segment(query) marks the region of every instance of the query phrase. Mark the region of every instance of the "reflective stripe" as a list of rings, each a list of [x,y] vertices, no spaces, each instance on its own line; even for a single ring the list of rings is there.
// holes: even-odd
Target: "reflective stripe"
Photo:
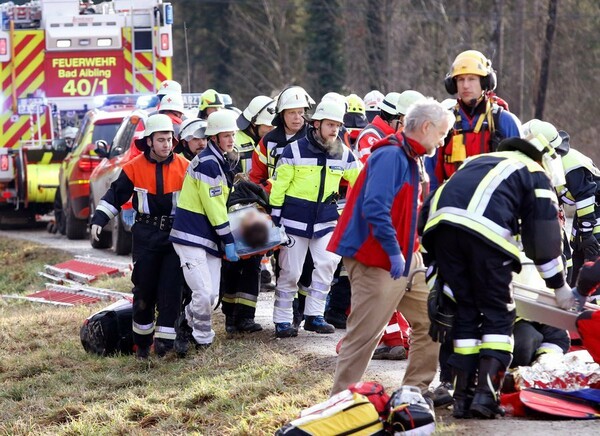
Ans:
[[[231,232],[231,230],[229,224],[225,226],[220,228],[216,227],[215,228],[216,233],[220,236],[223,236]]]
[[[175,213],[177,207],[177,203],[180,195],[180,191],[174,191],[172,194],[172,207],[170,215],[174,217]]]
[[[218,247],[217,244],[210,240],[196,235],[173,229],[170,234],[174,237],[183,240],[188,241],[200,245],[204,246],[213,250],[218,251]]]
[[[294,165],[294,158],[281,157],[278,162],[277,164],[277,168],[278,168],[282,165]]]
[[[544,264],[540,265],[535,265],[542,278],[546,279],[550,278],[559,273],[563,271],[563,263],[561,257],[552,260]]]
[[[117,209],[112,205],[106,201],[105,200],[101,200],[95,210],[99,210],[106,214],[109,218],[110,219],[114,218],[119,213]]]
[[[535,189],[534,192],[536,198],[547,198],[553,201],[553,202],[557,202],[557,199],[556,195],[553,191],[546,189]]]
[[[286,300],[276,299],[274,303],[274,307],[285,309],[289,309],[293,307],[293,300]]]
[[[522,162],[517,162],[507,159],[506,160],[499,162],[493,169],[489,171],[483,179],[478,185],[467,208],[467,211],[481,215],[484,214],[494,193],[495,193],[499,185],[503,183],[508,177],[525,166]]]
[[[134,190],[138,199],[138,212],[146,214],[150,214],[148,199],[146,190],[139,190],[134,188]]]
[[[329,221],[331,222],[321,223],[316,223],[313,228],[314,230],[314,232],[316,232],[327,229],[328,228],[334,228],[336,225],[337,221]]]
[[[452,289],[446,284],[444,284],[443,287],[443,294],[444,294],[449,297],[452,301],[456,302]]]
[[[318,158],[303,158],[302,159],[297,140],[296,142],[291,143],[290,146],[294,157],[293,162],[294,165],[298,165],[317,166],[318,164]]]
[[[318,290],[322,292],[328,292],[330,288],[330,285],[318,282],[314,282],[312,283],[311,284],[311,288]]]
[[[458,339],[453,341],[454,349],[455,353],[463,355],[467,355],[478,354],[480,350],[481,341],[478,339]]]
[[[144,325],[136,323],[137,322],[132,322],[132,330],[136,333],[142,335],[149,335],[153,333],[155,324],[153,323],[148,324]]]
[[[282,209],[273,207],[271,213],[272,216],[276,217],[280,217],[281,215],[281,210]]]
[[[514,343],[512,337],[507,335],[491,334],[483,335],[480,349],[484,349],[499,350],[503,351],[512,352]]]
[[[313,288],[309,288],[308,291],[307,297],[311,297],[317,300],[325,301],[327,298],[328,292],[319,290]]]
[[[308,224],[297,221],[285,218],[284,217],[281,221],[285,228],[286,227],[292,228],[305,231],[307,229],[307,225]]]
[[[224,181],[224,177],[221,175],[215,178],[213,178],[202,173],[196,173],[200,176],[196,178],[198,179],[202,182],[207,184],[212,187],[214,187],[222,184],[226,184]]]
[[[555,344],[551,343],[543,342],[540,346],[536,351],[536,355],[544,354],[545,353],[558,353],[563,354],[563,349],[559,346]]]
[[[309,288],[306,287],[302,285],[298,285],[298,294],[300,295],[307,296],[309,292]]]
[[[578,217],[582,217],[593,213],[595,212],[595,205],[591,205],[589,206],[581,209],[577,209],[577,215]]]
[[[359,154],[361,158],[367,155],[371,154],[371,149],[370,147],[366,147],[361,149],[360,150]]]
[[[398,332],[400,331],[400,327],[398,323],[397,323],[390,325],[386,326],[385,330],[385,334],[389,334],[393,333]]]
[[[237,298],[242,299],[253,302],[256,302],[258,298],[257,297],[257,296],[252,294],[239,292],[239,293],[235,294],[237,295]]]
[[[452,207],[444,207],[430,215],[426,228],[426,230],[434,227],[441,221],[446,221],[456,223],[479,233],[517,258],[519,258],[520,248],[518,243],[509,230],[502,227],[491,220],[483,216],[473,216],[463,209]]]
[[[169,339],[174,340],[176,336],[176,333],[174,327],[157,326],[155,332],[154,337],[157,338]]]

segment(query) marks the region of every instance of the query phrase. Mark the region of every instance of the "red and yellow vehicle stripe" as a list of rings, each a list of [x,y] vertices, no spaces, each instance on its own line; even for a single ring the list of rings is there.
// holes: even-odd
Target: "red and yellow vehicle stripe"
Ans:
[[[131,27],[122,29],[125,64],[125,80],[128,85],[133,93],[155,93],[161,82],[172,78],[172,67],[171,58],[166,58],[156,57],[156,79],[150,74],[136,74],[135,89],[133,89],[134,84],[133,75],[132,58]],[[152,59],[153,53],[145,52],[135,54],[136,69],[140,71],[152,69]]]
[[[16,110],[16,99],[34,95],[35,91],[42,88],[45,79],[44,64],[44,54],[45,50],[43,30],[21,30],[11,32],[14,55],[10,61],[0,63],[0,97],[1,103],[0,124],[0,147],[15,147],[22,140],[38,139],[37,114],[32,117],[27,115],[19,116]],[[47,139],[51,137],[49,118],[47,109],[41,116],[42,139]],[[32,130],[32,120],[35,124]]]

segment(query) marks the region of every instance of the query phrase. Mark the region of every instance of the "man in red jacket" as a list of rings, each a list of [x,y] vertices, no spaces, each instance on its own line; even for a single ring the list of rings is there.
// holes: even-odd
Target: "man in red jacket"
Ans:
[[[360,381],[389,320],[396,307],[401,311],[412,325],[413,333],[408,367],[402,384],[415,385],[425,392],[436,374],[439,348],[428,335],[429,323],[427,312],[428,291],[423,274],[413,275],[411,292],[405,293],[411,273],[423,266],[416,231],[417,213],[422,200],[420,190],[425,174],[422,158],[425,154],[432,155],[437,147],[441,145],[453,122],[451,114],[436,101],[429,99],[413,105],[406,115],[404,132],[390,135],[373,145],[372,153],[350,193],[343,213],[334,232],[328,249],[342,256],[350,278],[352,293],[352,309],[347,322],[347,331],[338,358],[332,394],[342,391],[350,384]]]

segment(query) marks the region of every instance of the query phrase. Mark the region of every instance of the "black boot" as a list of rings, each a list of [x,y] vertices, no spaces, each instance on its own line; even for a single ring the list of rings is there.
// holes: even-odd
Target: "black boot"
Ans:
[[[489,356],[480,356],[479,366],[478,383],[470,409],[472,416],[487,419],[494,419],[499,415],[504,417],[505,411],[500,405],[500,390],[505,375],[506,367],[500,360]]]
[[[174,343],[174,348],[177,356],[181,357],[185,357],[189,349],[190,342],[194,341],[192,335],[193,331],[191,327],[189,326],[184,313],[182,312],[177,319],[175,325],[176,337]]]
[[[468,419],[472,417],[470,410],[471,404],[474,398],[476,373],[474,369],[470,370],[462,370],[457,368],[453,368],[454,391],[453,396],[454,400],[453,409],[453,417],[460,419]]]
[[[258,323],[255,322],[253,318],[242,318],[237,320],[236,327],[239,332],[247,333],[251,333],[255,332],[262,331],[262,326]]]
[[[233,334],[238,332],[238,329],[236,325],[235,318],[232,316],[226,316],[225,325],[225,329],[227,334]]]

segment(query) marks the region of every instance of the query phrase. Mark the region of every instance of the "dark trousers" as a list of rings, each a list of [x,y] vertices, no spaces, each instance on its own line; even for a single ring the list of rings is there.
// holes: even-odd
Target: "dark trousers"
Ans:
[[[340,261],[334,275],[334,280],[328,298],[326,310],[330,310],[344,314],[349,308],[351,304],[351,290],[349,278],[342,261]]]
[[[256,310],[256,306],[260,288],[260,280],[261,262],[262,256],[253,256],[236,262],[231,262],[224,260],[222,263],[221,276],[222,310],[225,316],[240,320],[245,318],[250,319],[254,319]]]
[[[514,345],[513,360],[510,367],[525,366],[529,366],[538,357],[537,352],[542,344],[551,344],[560,348],[564,354],[567,352],[570,346],[570,339],[568,333],[564,330],[543,324],[526,320],[518,320],[513,329],[514,339]]]
[[[465,339],[480,339],[485,335],[496,335],[511,336],[515,317],[515,310],[510,287],[512,276],[514,259],[497,248],[487,243],[481,238],[459,228],[441,224],[436,230],[433,254],[438,265],[440,274],[453,291],[457,304],[457,310],[453,334],[454,341]],[[512,358],[512,353],[498,346],[483,344],[479,355],[493,357],[500,360],[507,368]],[[449,365],[460,367],[463,354],[456,353],[457,349],[455,342],[455,353],[449,358]]]
[[[134,343],[139,346],[146,347],[152,345],[153,337],[175,340],[174,325],[181,306],[181,293],[183,278],[179,258],[168,239],[169,231],[162,231],[149,224],[137,223],[132,227],[133,241],[132,255],[134,266],[132,273],[133,291],[133,317]],[[155,323],[155,312],[158,313]]]

